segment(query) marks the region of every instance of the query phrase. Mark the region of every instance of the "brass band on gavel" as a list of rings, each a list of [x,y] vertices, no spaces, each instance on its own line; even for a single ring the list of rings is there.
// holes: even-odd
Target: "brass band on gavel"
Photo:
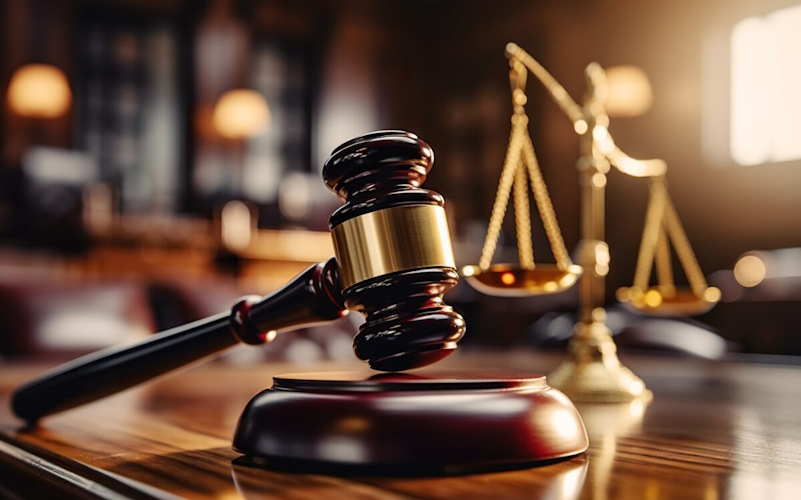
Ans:
[[[337,260],[340,266],[340,278],[344,289],[362,281],[399,271],[429,267],[456,267],[444,208],[436,205],[413,205],[394,207],[364,214],[345,221],[331,230]]]

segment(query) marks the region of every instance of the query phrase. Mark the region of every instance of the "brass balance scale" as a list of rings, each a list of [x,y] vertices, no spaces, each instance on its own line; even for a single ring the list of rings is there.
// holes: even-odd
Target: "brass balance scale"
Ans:
[[[631,158],[615,144],[608,130],[609,118],[603,105],[607,91],[605,71],[595,62],[585,69],[589,89],[583,106],[579,106],[566,91],[535,59],[514,43],[506,46],[514,110],[509,143],[479,263],[461,269],[467,281],[480,292],[493,296],[522,297],[561,292],[580,282],[580,307],[567,358],[548,377],[549,384],[561,390],[577,402],[625,402],[652,397],[643,382],[619,362],[610,330],[605,326],[604,283],[610,260],[609,250],[604,238],[604,192],[611,165],[625,175],[650,179],[650,198],[632,286],[619,289],[616,297],[628,307],[641,313],[659,315],[687,315],[704,313],[720,300],[720,290],[708,286],[669,196],[665,179],[666,163],[661,159],[642,160]],[[578,265],[572,262],[565,246],[528,130],[526,84],[529,71],[542,83],[556,103],[569,118],[580,140],[581,155],[577,164],[580,174],[581,202],[581,239],[577,251]],[[510,196],[513,192],[519,262],[515,264],[492,264]],[[532,247],[528,183],[531,188],[556,264],[535,264]],[[689,283],[688,290],[674,284],[670,245],[671,241]],[[654,263],[656,268],[657,286],[648,285]]]

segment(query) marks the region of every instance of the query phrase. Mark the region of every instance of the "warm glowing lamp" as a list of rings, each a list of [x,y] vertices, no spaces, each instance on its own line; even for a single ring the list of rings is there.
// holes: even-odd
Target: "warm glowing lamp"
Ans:
[[[38,118],[56,118],[65,114],[71,105],[72,95],[68,81],[63,71],[53,66],[42,64],[28,64],[17,69],[12,76],[9,84],[7,97],[10,108],[16,113],[22,116]]]
[[[640,116],[650,109],[653,99],[652,89],[647,75],[640,67],[626,65],[622,65],[605,68],[607,84],[607,95],[604,103],[608,116],[629,117]]]
[[[264,97],[256,91],[245,89],[239,89],[226,92],[220,97],[215,106],[212,119],[215,130],[224,137],[231,139],[243,139],[257,135],[265,128],[269,121],[270,115],[267,103]]]

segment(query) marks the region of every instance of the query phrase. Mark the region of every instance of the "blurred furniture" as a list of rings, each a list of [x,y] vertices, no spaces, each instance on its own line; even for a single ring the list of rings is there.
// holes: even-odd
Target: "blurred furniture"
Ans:
[[[239,278],[241,288],[248,288],[250,293],[265,293],[279,287],[309,265],[326,260],[334,253],[329,231],[258,229],[245,204],[240,202],[230,202],[215,221],[192,217],[116,215],[103,210],[87,210],[84,214],[86,228],[91,244],[81,261],[86,275],[110,277],[134,276],[157,280],[167,277],[176,280],[189,278],[208,282],[220,278]],[[245,217],[226,217],[226,209],[232,205],[237,205],[246,211]]]
[[[230,310],[240,297],[254,293],[254,289],[231,277],[187,278],[164,276],[146,284],[139,281],[102,281],[48,280],[42,276],[23,275],[22,277],[0,279],[0,358],[70,359],[105,347],[133,341],[150,334]],[[223,359],[234,362],[254,363],[267,359],[295,362],[302,365],[326,359],[350,359],[352,355],[352,340],[362,319],[361,315],[354,314],[326,326],[308,328],[282,335],[263,349],[240,345],[223,355]]]
[[[19,279],[0,279],[0,356],[7,357],[29,356],[69,358],[105,347],[141,338],[155,331],[156,323],[151,311],[147,289],[137,282],[73,282],[39,278],[33,280]]]
[[[793,248],[766,252],[748,252],[745,256],[760,255],[766,265],[761,268],[751,283],[747,281],[748,276],[736,265],[734,271],[722,270],[712,274],[709,279],[723,291],[723,300],[719,306],[699,318],[725,333],[726,338],[738,343],[744,352],[763,354],[797,356],[801,355],[801,337],[797,334],[801,329],[801,315],[797,314],[801,306],[801,250]],[[792,257],[783,261],[781,266],[774,266],[776,257]],[[738,281],[738,270],[741,274]]]
[[[616,343],[622,352],[639,352],[648,351],[698,357],[713,360],[723,358],[729,349],[726,341],[716,333],[701,323],[691,320],[671,318],[650,318],[646,317],[635,320],[625,326],[619,333],[614,336]]]
[[[0,250],[0,357],[43,356],[72,357],[228,310],[239,297],[248,294],[267,294],[279,288],[311,264],[328,259],[334,253],[329,232],[261,230],[249,226],[245,244],[232,249],[221,236],[222,221],[212,222],[195,218],[113,215],[103,210],[89,210],[83,213],[90,246],[83,254],[67,256],[20,250]],[[357,315],[334,326],[335,335],[317,333],[313,328],[293,335],[293,343],[281,338],[264,350],[253,350],[234,359],[258,360],[264,357],[302,362],[351,357],[351,341],[358,321]]]
[[[797,409],[801,393],[801,367],[777,366],[696,360],[626,357],[627,364],[641,374],[656,396],[651,404],[585,405],[580,407],[591,441],[588,454],[545,466],[514,471],[439,478],[332,477],[281,473],[240,465],[229,445],[238,414],[250,397],[270,384],[270,376],[292,368],[282,364],[243,368],[217,364],[201,367],[51,418],[32,430],[10,416],[7,403],[11,389],[46,368],[40,365],[20,364],[0,367],[0,473],[4,479],[0,492],[23,497],[117,495],[133,498],[177,496],[228,498],[249,497],[472,498],[720,498],[738,494],[775,498],[795,498],[801,491],[801,460],[794,448],[801,438]],[[559,357],[518,351],[513,354],[460,354],[442,363],[442,368],[498,368],[545,371],[554,367]],[[320,363],[313,367],[319,370],[354,368],[352,362],[344,364]]]
[[[63,251],[72,252],[82,250],[87,243],[82,219],[84,186],[97,180],[99,168],[96,160],[86,153],[66,149],[38,147],[29,148],[23,157],[21,173],[23,189],[23,209],[24,217],[17,216],[25,222],[19,221],[21,231],[29,241]]]
[[[723,338],[712,328],[700,322],[687,318],[646,316],[629,311],[626,307],[617,304],[609,307],[606,322],[620,353],[653,353],[695,357],[713,360],[723,358],[728,352],[737,351],[739,346]],[[552,348],[565,348],[570,338],[574,321],[573,315],[569,313],[550,312],[545,314],[529,327],[525,335],[525,342],[530,345]]]
[[[247,293],[238,286],[234,280],[185,280],[162,278],[147,285],[155,315],[158,319],[159,329],[167,329],[229,310],[236,301]]]

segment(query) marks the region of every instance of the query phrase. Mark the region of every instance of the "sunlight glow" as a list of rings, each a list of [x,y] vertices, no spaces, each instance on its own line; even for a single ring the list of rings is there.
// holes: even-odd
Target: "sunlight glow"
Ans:
[[[753,17],[742,20],[736,24],[731,34],[730,153],[735,162],[741,165],[753,165],[791,160],[801,158],[801,123],[798,119],[801,109],[801,67],[798,63],[801,53],[801,5],[776,11],[766,17]]]

